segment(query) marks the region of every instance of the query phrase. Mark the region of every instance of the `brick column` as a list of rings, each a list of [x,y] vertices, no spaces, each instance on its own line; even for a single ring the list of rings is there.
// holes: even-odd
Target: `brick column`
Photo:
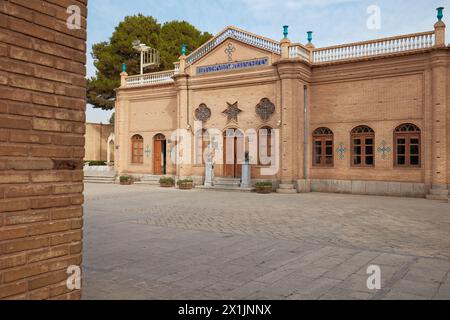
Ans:
[[[297,173],[298,168],[297,145],[303,144],[303,141],[297,141],[298,123],[298,117],[303,117],[298,111],[302,107],[298,105],[298,75],[294,63],[286,59],[280,61],[277,65],[281,83],[281,119],[282,121],[280,131],[280,187],[276,192],[283,193],[296,193],[294,181],[298,178]]]
[[[68,1],[16,1],[0,1],[0,299],[80,299],[81,290],[70,290],[66,285],[68,266],[81,266],[83,211],[83,170],[86,93],[85,84],[86,42],[86,0],[72,1],[81,11],[81,29],[70,29],[66,26]]]
[[[180,73],[174,77],[178,93],[177,98],[177,129],[187,129],[194,125],[189,122],[188,106],[189,101],[188,80],[188,75],[184,73]],[[183,160],[180,158],[178,153],[177,158],[177,178],[183,178],[191,176],[191,165],[189,164],[182,163]],[[183,157],[188,156],[188,150],[183,150]],[[181,66],[180,69],[181,72]]]
[[[427,198],[436,199],[448,200],[449,191],[447,184],[447,159],[448,155],[447,144],[447,83],[448,79],[447,58],[447,51],[438,49],[433,52],[431,56],[431,69],[432,91],[432,115],[431,119],[432,123],[431,128],[432,141],[431,186],[430,194]]]

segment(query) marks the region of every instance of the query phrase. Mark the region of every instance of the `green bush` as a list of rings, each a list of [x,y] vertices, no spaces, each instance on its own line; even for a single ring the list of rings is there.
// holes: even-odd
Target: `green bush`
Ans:
[[[178,180],[177,183],[178,186],[185,184],[193,183],[194,181],[191,179],[181,179],[183,180]]]
[[[262,182],[258,182],[256,183],[256,187],[271,187],[273,186],[272,181],[264,181]]]
[[[130,176],[129,176],[123,175],[125,176],[120,176],[120,182],[124,182],[129,181],[133,178]]]
[[[90,166],[105,166],[108,164],[104,161],[87,161],[87,164]]]
[[[160,184],[173,185],[175,184],[175,182],[173,178],[171,177],[161,177],[159,181]]]

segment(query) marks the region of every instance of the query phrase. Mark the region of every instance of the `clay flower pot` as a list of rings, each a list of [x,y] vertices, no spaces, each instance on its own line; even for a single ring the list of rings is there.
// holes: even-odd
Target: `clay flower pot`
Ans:
[[[268,194],[272,192],[273,190],[273,186],[271,181],[267,181],[265,182],[260,182],[256,183],[255,188],[257,193],[262,194]]]
[[[133,180],[132,177],[128,176],[124,176],[120,177],[120,185],[131,185],[133,184]]]
[[[272,186],[257,186],[256,188],[256,192],[260,194],[268,194],[272,193]]]
[[[194,185],[193,181],[191,180],[179,180],[177,183],[178,186],[180,190],[189,190],[193,189]]]
[[[170,188],[175,186],[175,180],[174,182],[173,178],[161,178],[159,182],[160,183],[160,187],[165,188]]]

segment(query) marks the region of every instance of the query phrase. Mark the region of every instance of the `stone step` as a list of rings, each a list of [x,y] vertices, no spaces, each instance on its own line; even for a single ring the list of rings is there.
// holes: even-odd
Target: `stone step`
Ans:
[[[84,177],[84,181],[114,181],[116,180],[115,176],[114,178],[104,177]]]
[[[170,177],[174,179],[175,181],[175,177],[170,175],[137,175],[141,181],[158,181],[159,183],[160,178],[165,177],[169,178]]]
[[[198,186],[195,187],[198,189],[199,189],[207,191],[218,191],[237,192],[252,192],[256,189],[252,188],[245,188],[235,187],[220,185],[216,185],[212,187]]]
[[[222,178],[218,178],[214,180],[214,184],[215,186],[234,187],[240,187],[240,179],[230,179]]]
[[[215,178],[214,180],[216,181],[231,182],[240,181],[240,178]]]
[[[431,200],[435,200],[445,202],[450,202],[450,198],[448,196],[438,195],[436,195],[430,194],[426,196],[426,199]]]
[[[279,189],[289,190],[290,189],[295,189],[295,188],[294,184],[280,184],[279,187]]]
[[[87,179],[85,177],[84,182],[87,183],[104,184],[113,184],[115,183],[115,179],[114,178],[106,179],[91,178]]]
[[[85,172],[84,175],[84,177],[95,178],[115,178],[116,176],[116,174],[114,172],[110,173],[101,172],[97,173],[93,172]]]
[[[430,194],[433,195],[448,197],[449,195],[449,190],[443,189],[430,189]]]

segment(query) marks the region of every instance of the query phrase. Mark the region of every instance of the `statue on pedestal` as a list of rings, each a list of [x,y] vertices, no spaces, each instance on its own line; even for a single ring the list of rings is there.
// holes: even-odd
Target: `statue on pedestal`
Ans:
[[[241,187],[242,188],[252,188],[251,175],[251,168],[250,161],[249,152],[246,152],[245,154],[245,158],[242,168]]]
[[[205,174],[205,181],[204,186],[207,187],[211,187],[213,186],[214,174],[214,154],[211,149],[210,147],[206,155]]]

